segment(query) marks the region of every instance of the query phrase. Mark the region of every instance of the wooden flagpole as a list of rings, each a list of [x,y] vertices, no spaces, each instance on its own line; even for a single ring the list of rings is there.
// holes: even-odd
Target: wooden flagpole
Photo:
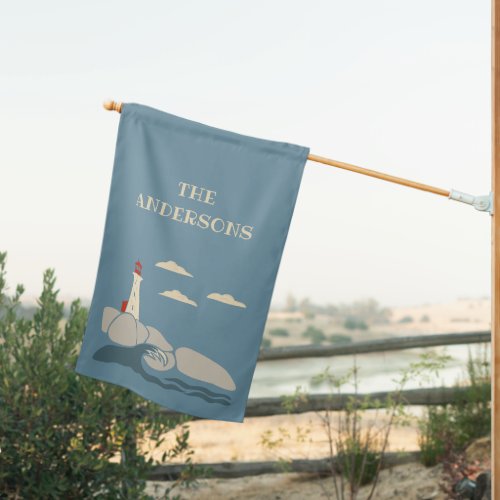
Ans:
[[[492,0],[492,38],[491,43],[492,59],[492,192],[494,193],[493,202],[492,229],[492,247],[491,251],[492,259],[491,325],[492,331],[491,340],[492,360],[491,364],[492,382],[492,462],[491,466],[492,478],[492,499],[500,500],[500,385],[499,381],[500,375],[500,196],[495,195],[500,192],[500,0]]]

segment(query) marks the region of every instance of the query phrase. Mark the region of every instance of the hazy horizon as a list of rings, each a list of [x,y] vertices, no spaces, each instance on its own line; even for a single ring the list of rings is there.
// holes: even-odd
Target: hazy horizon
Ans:
[[[492,299],[488,294],[483,296],[458,296],[447,300],[431,302],[427,301],[408,303],[403,302],[396,304],[392,304],[383,302],[374,297],[362,296],[348,300],[316,302],[312,302],[314,306],[318,306],[322,307],[330,305],[352,304],[357,302],[361,302],[371,300],[375,300],[380,306],[392,309],[419,306],[447,304],[464,301],[489,301]],[[80,299],[83,305],[89,307],[92,299],[91,295],[87,297],[64,294],[64,290],[59,290],[58,299],[68,305],[74,300]],[[29,307],[35,305],[38,298],[36,295],[23,294],[22,304]],[[270,310],[284,310],[286,307],[286,298],[281,301],[273,299]],[[310,298],[305,296],[295,296],[298,301]],[[11,291],[15,287],[10,287]],[[58,289],[57,284],[55,289]]]

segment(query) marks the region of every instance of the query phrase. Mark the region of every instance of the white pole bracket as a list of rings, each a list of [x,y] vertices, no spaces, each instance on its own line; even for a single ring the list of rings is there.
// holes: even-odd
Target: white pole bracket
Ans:
[[[483,196],[476,196],[451,189],[449,196],[449,199],[472,205],[476,210],[483,211],[490,213],[490,215],[493,215],[493,193]]]

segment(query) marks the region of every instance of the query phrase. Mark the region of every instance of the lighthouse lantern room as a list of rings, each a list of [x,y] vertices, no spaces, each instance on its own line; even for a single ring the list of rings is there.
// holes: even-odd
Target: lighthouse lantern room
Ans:
[[[135,269],[133,273],[133,282],[130,294],[128,301],[122,301],[122,311],[127,312],[133,315],[137,321],[139,318],[140,296],[140,284],[142,280],[142,266],[139,260],[135,263]]]

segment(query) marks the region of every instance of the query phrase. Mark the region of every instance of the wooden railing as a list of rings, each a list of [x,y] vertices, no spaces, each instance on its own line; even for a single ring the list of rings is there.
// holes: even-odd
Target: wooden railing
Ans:
[[[375,353],[398,350],[491,342],[491,335],[489,331],[473,332],[397,337],[330,346],[321,345],[291,346],[263,349],[259,357],[259,362],[299,358],[313,358]],[[310,394],[303,398],[297,398],[293,405],[284,407],[282,398],[271,397],[265,398],[253,398],[248,400],[245,417],[259,417],[293,413],[315,412],[328,410],[337,411],[344,410],[349,401],[363,401],[365,408],[379,407],[391,392],[377,392],[368,394]],[[244,462],[232,463],[198,464],[210,472],[211,477],[239,477],[266,473],[291,471],[302,472],[312,471],[319,472],[331,467],[331,459],[295,460],[290,462],[290,467],[282,468],[278,462]],[[405,390],[397,394],[402,405],[444,405],[459,401],[466,396],[469,387],[440,387]],[[179,476],[183,468],[182,464],[165,464],[157,467],[150,476],[150,480],[173,479]],[[387,467],[415,457],[415,453],[407,454],[388,454],[384,460]],[[165,409],[166,414],[176,415],[176,413]]]
[[[288,462],[267,461],[232,462],[210,463],[199,464],[200,473],[198,477],[221,478],[236,478],[266,474],[289,472],[311,473],[322,475],[331,473],[332,467],[336,467],[336,461],[334,456],[333,461],[331,458],[315,459],[295,459]],[[184,464],[168,464],[156,467],[154,471],[149,475],[148,479],[152,481],[171,481],[179,478],[185,470]],[[388,468],[396,465],[400,465],[413,462],[419,458],[419,452],[389,452],[384,454],[383,468]]]
[[[318,357],[328,357],[359,354],[375,353],[416,348],[425,348],[432,347],[490,342],[491,336],[490,331],[476,331],[478,332],[456,333],[450,333],[389,338],[333,345],[319,345],[289,346],[263,349],[260,354],[259,361],[264,361],[299,358]]]
[[[361,393],[355,394],[344,393],[340,394],[309,394],[302,398],[296,398],[293,405],[283,405],[283,398],[277,397],[252,398],[248,400],[245,417],[259,417],[288,414],[298,414],[308,412],[315,412],[327,410],[338,411],[345,409],[348,402],[353,401],[363,402],[363,406],[368,409],[380,407],[388,396],[396,393],[388,391],[365,394]],[[399,396],[399,402],[405,406],[422,406],[445,405],[464,398],[467,392],[467,387],[438,387],[436,388],[423,388],[400,391]],[[166,409],[162,411],[168,415],[179,415],[175,412]],[[193,416],[193,420],[198,419]]]

